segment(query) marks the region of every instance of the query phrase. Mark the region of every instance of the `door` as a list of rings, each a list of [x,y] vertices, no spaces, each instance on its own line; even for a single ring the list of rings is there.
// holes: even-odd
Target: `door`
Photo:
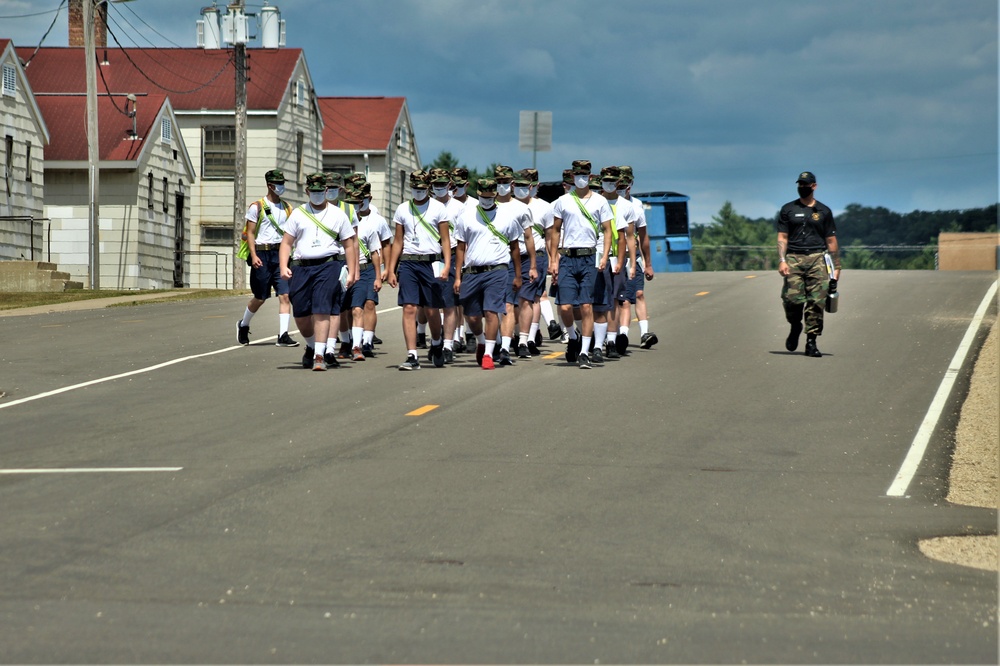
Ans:
[[[175,220],[174,243],[174,254],[173,287],[180,288],[184,287],[184,256],[185,236],[184,213],[184,192],[177,192],[175,195]]]

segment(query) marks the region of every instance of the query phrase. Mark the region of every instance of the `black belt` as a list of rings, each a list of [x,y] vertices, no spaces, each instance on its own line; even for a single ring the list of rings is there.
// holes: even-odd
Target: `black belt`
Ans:
[[[403,261],[432,262],[443,260],[443,255],[439,253],[437,254],[402,254],[400,258]]]
[[[374,264],[373,264],[369,262],[364,262],[366,263],[360,263],[359,266],[359,272],[364,272],[362,271],[370,270],[374,268]]]
[[[293,260],[292,265],[305,267],[316,266],[335,261],[345,261],[345,254],[337,254],[326,257],[311,259],[301,259]]]
[[[278,250],[280,247],[280,243],[275,244],[255,244],[255,252]]]
[[[596,248],[559,248],[559,254],[563,256],[574,257],[593,256],[596,252]]]
[[[464,269],[462,274],[479,274],[492,271],[509,268],[507,264],[496,264],[498,265],[480,266],[471,266]]]
[[[529,256],[529,254],[528,253],[524,253],[520,255],[520,258],[523,260],[527,259]]]

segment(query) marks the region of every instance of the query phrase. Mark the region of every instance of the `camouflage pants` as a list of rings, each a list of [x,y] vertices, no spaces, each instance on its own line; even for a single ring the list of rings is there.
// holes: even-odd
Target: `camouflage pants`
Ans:
[[[805,255],[786,254],[790,274],[785,277],[781,295],[787,321],[792,325],[802,322],[804,317],[806,335],[821,335],[823,329],[824,307],[828,292],[829,278],[824,260],[824,252]]]

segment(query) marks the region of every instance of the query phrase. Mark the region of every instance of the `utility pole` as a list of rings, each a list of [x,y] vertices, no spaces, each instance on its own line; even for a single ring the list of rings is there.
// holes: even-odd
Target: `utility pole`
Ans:
[[[99,216],[99,183],[100,177],[99,154],[99,131],[97,99],[95,29],[95,0],[84,0],[83,4],[85,67],[87,83],[86,110],[88,145],[88,198],[89,288],[96,291],[100,289],[100,239]]]
[[[228,6],[232,36],[231,42],[234,50],[233,60],[235,71],[235,159],[233,216],[234,232],[234,242],[232,250],[233,264],[232,288],[243,290],[246,285],[245,270],[246,262],[237,256],[241,240],[245,216],[247,153],[247,98],[246,37],[244,7],[244,0],[236,0]]]

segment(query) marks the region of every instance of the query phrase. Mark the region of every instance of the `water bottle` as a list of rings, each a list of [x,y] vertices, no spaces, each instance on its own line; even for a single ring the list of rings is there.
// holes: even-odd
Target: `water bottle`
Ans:
[[[825,304],[825,311],[829,313],[837,313],[839,306],[839,293],[837,290],[837,279],[830,279],[829,282],[828,295]]]

